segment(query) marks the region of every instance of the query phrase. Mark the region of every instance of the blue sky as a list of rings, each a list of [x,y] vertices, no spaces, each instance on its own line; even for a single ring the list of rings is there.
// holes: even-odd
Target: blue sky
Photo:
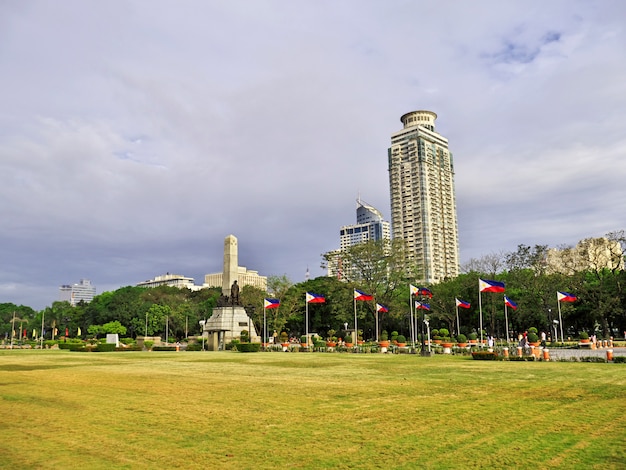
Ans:
[[[0,300],[42,308],[58,298],[58,286],[89,278],[101,293],[171,272],[193,277],[201,284],[204,274],[221,271],[223,238],[232,232],[239,240],[239,263],[264,275],[286,275],[294,282],[302,281],[308,266],[312,276],[321,275],[321,254],[338,246],[340,226],[354,222],[357,195],[390,217],[386,156],[391,134],[401,129],[400,115],[421,108],[438,113],[437,131],[448,138],[454,158],[462,262],[494,252],[515,250],[518,244],[559,246],[626,227],[625,201],[626,151],[626,3],[618,0],[568,1],[297,1],[114,0],[109,2],[67,0],[60,2],[30,0],[0,3],[0,199]]]

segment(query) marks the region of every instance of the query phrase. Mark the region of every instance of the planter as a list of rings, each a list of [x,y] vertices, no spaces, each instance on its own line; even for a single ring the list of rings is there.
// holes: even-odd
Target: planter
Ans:
[[[537,347],[540,346],[541,342],[531,342],[530,345],[533,346]]]
[[[469,342],[471,344],[477,344],[477,340],[474,340],[470,339]]]
[[[390,342],[388,341],[380,341],[379,344],[380,347],[388,348],[390,344]]]
[[[346,342],[345,345],[346,348],[351,348],[355,345],[352,343]]]
[[[397,346],[402,348],[406,347],[407,342],[406,344],[405,342],[403,343],[397,343]]]
[[[333,341],[327,341],[326,344],[327,347],[336,347],[337,343]]]
[[[458,347],[463,348],[467,347],[468,343],[457,343],[457,345]]]
[[[441,344],[442,342],[442,340],[441,340],[436,339],[432,341],[436,344]]]
[[[364,343],[364,341],[362,340],[358,340],[357,343],[359,345],[363,345]]]
[[[588,339],[580,339],[580,343],[590,343],[590,340]]]
[[[453,343],[443,342],[442,341],[441,346],[444,348],[448,348],[448,349],[452,347]]]

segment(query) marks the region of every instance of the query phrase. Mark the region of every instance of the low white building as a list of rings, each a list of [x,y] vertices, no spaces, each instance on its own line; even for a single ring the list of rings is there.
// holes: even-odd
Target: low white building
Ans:
[[[144,281],[136,284],[137,287],[141,287],[154,288],[160,286],[168,286],[182,288],[187,288],[191,290],[199,290],[203,287],[195,285],[194,278],[186,277],[182,275],[166,273],[165,275],[156,276],[154,279]]]

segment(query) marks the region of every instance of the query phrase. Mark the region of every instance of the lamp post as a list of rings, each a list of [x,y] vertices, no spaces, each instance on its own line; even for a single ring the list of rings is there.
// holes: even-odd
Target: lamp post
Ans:
[[[204,351],[204,326],[206,322],[206,320],[200,320],[199,323],[201,327],[202,346],[202,351]]]

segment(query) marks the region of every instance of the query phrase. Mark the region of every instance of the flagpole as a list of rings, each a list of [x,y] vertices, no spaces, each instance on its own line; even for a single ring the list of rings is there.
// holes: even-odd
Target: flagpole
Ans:
[[[353,344],[356,345],[358,344],[358,337],[357,318],[356,301],[356,297],[354,296],[354,292],[353,290],[353,294],[354,314],[354,333]]]
[[[559,322],[561,337],[561,342],[564,343],[563,326],[561,314],[561,310],[560,303],[561,303],[558,297],[558,291],[557,293],[557,301],[559,317]]]
[[[481,294],[480,285],[479,286],[479,308],[480,316],[479,314],[480,322],[480,346],[482,349],[483,345],[483,326],[482,305],[482,298]]]
[[[505,299],[505,305],[504,303],[505,309],[505,324],[507,339],[507,348],[510,341],[509,339],[508,320],[508,311],[506,301]]]
[[[459,313],[458,304],[455,299],[456,310],[457,328],[456,335],[460,334],[460,328]]]
[[[413,303],[413,297],[411,292],[411,288],[409,286],[409,294],[410,300],[409,298],[410,312],[410,326],[411,342],[415,345],[414,324]]]
[[[308,306],[309,302],[306,301],[306,293],[305,296],[305,302],[306,306],[305,311],[306,311],[305,320],[305,334],[307,343],[308,345]]]
[[[379,342],[379,316],[378,305],[376,302],[375,298],[374,297],[375,312],[375,316],[376,334],[376,342]]]
[[[40,341],[41,347],[39,348],[43,349],[43,343],[44,329],[44,325],[45,311],[46,310],[42,311],[42,317],[41,332],[41,336]]]
[[[263,329],[263,335],[262,344],[264,345],[264,349],[266,352],[267,348],[266,342],[267,340],[267,328],[266,313],[266,309],[264,304],[263,312],[264,310]]]

